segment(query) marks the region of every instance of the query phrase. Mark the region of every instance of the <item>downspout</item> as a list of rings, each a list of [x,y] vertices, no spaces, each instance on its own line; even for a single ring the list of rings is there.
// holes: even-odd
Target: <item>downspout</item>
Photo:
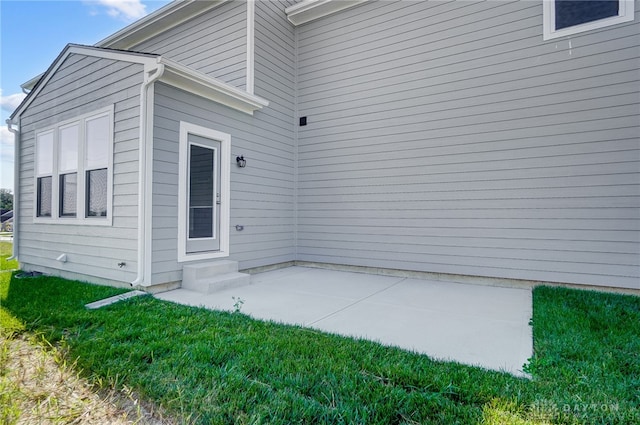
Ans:
[[[152,133],[148,127],[150,121],[148,116],[149,106],[149,89],[155,81],[162,77],[165,68],[163,64],[159,63],[160,59],[159,57],[155,66],[149,69],[145,64],[144,79],[141,86],[140,97],[140,113],[139,136],[139,164],[138,207],[138,242],[137,265],[137,275],[135,280],[129,284],[133,287],[145,286],[145,270],[147,242],[146,240],[147,236],[145,219],[147,210],[147,188],[148,184],[146,176],[147,162],[147,147],[153,143],[151,139]]]
[[[20,133],[19,129],[12,128],[12,125],[16,123],[10,119],[6,120],[7,127],[9,132],[13,133],[14,137],[14,184],[13,207],[13,236],[12,255],[7,260],[18,259],[18,253],[19,239],[15,237],[17,235],[19,220],[18,215],[18,200],[20,183],[19,180],[19,174],[20,156],[19,151]]]

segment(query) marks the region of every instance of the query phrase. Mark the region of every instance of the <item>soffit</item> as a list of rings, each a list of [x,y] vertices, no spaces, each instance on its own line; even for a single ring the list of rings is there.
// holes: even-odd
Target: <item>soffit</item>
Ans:
[[[295,25],[300,25],[343,10],[357,5],[368,0],[305,0],[301,2],[285,9],[285,12],[289,21]]]

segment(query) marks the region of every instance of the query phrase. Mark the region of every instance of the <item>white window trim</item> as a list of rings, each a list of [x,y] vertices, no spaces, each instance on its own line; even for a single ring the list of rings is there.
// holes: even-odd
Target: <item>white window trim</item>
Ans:
[[[53,132],[53,147],[52,188],[51,217],[42,217],[37,215],[37,181],[40,176],[35,169],[34,174],[34,188],[33,219],[34,223],[58,224],[67,225],[111,226],[113,222],[113,156],[114,134],[114,105],[109,106],[62,122],[35,132],[34,144],[36,162],[38,153],[37,141],[39,135]],[[108,148],[107,181],[107,217],[85,217],[86,200],[85,185],[86,174],[85,169],[85,157],[86,121],[106,115],[109,119],[109,128],[110,140]],[[76,171],[78,178],[76,217],[59,217],[60,180],[59,165],[59,131],[63,128],[77,123],[80,125],[80,136],[78,150],[78,163]]]
[[[559,30],[555,30],[555,0],[543,0],[543,39],[548,40],[571,35],[630,21],[634,20],[634,0],[619,0],[619,12],[618,16],[614,16],[607,18],[565,28]]]
[[[230,168],[231,146],[231,135],[208,128],[181,121],[179,137],[179,183],[178,216],[178,262],[184,262],[229,257],[230,195]],[[187,254],[187,197],[188,161],[189,133],[199,136],[220,141],[221,172],[220,177],[221,202],[220,217],[220,250],[205,253]]]

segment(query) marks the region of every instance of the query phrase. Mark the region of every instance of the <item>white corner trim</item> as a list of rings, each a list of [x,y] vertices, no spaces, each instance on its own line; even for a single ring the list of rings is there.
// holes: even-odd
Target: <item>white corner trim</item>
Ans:
[[[178,211],[178,233],[177,244],[178,262],[183,262],[228,257],[230,244],[229,238],[230,216],[230,186],[231,135],[187,122],[180,121],[179,136],[179,144]],[[220,232],[220,250],[205,253],[193,254],[187,254],[187,190],[189,133],[221,142],[220,143],[221,189]]]
[[[247,52],[246,67],[246,91],[250,94],[254,94],[255,56],[255,0],[247,0],[247,39],[246,48]]]
[[[305,0],[301,2],[285,9],[285,12],[289,21],[295,25],[300,25],[320,18],[349,8],[368,0]]]
[[[160,57],[159,62],[165,65],[165,71],[161,81],[186,91],[243,112],[252,115],[254,111],[270,105],[268,101],[209,76],[193,70],[172,60]]]
[[[633,21],[634,17],[634,0],[619,0],[619,11],[618,16],[615,16],[557,30],[555,29],[556,25],[555,18],[555,0],[543,0],[543,40],[548,40],[576,34],[617,24],[625,22]]]

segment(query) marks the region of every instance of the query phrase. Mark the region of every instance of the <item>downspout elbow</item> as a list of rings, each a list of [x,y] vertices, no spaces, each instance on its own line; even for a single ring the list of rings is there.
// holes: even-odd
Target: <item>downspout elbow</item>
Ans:
[[[19,222],[18,213],[19,204],[18,206],[19,172],[19,149],[20,133],[19,129],[13,128],[12,125],[17,124],[10,119],[6,119],[7,128],[14,136],[14,181],[13,217],[13,234],[12,255],[6,260],[13,260],[18,258],[19,239],[15,237],[17,235]]]
[[[149,104],[149,98],[148,100],[149,89],[156,81],[162,77],[165,68],[164,64],[159,63],[160,57],[154,67],[150,69],[145,68],[144,73],[144,79],[141,85],[140,98],[139,149],[139,183],[138,188],[139,192],[138,209],[138,244],[137,267],[137,276],[130,284],[133,288],[145,286],[146,281],[145,270],[146,254],[145,256],[147,232],[145,230],[145,217],[147,209],[146,200],[146,195],[148,182],[146,178],[147,160],[147,146],[151,145],[153,140],[149,140],[152,133],[148,128],[150,116],[148,118]]]

